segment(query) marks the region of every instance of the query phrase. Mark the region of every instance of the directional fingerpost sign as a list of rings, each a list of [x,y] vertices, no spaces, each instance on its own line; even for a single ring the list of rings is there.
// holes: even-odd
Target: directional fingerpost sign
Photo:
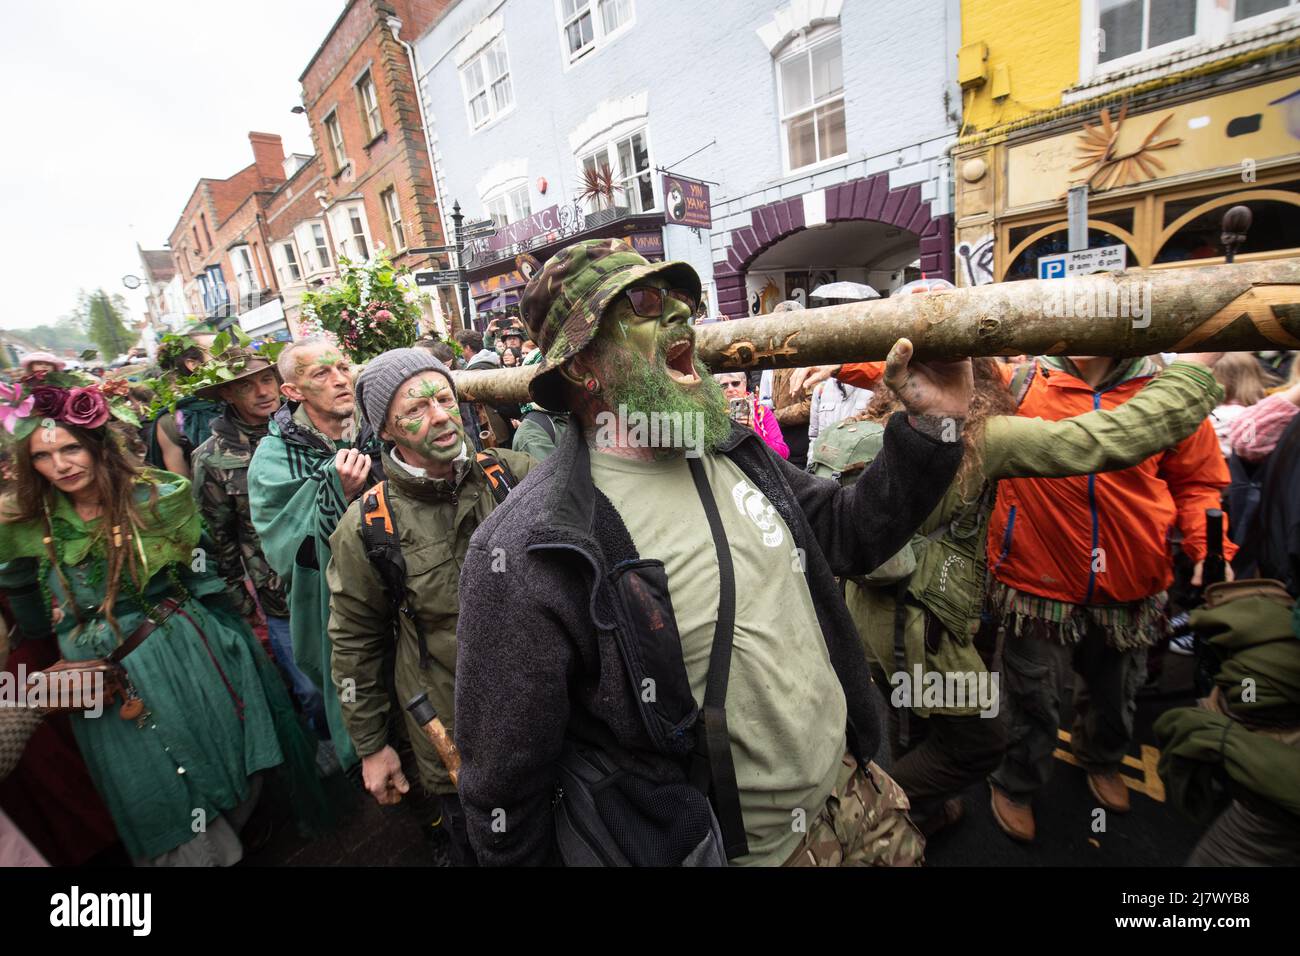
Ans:
[[[460,238],[465,239],[473,239],[490,237],[496,234],[497,228],[494,220],[489,219],[467,223],[460,228]]]
[[[408,254],[421,255],[440,255],[449,253],[455,251],[456,246],[450,245],[443,245],[441,246],[435,246],[410,248],[406,250]]]
[[[460,271],[454,269],[449,270],[432,270],[418,271],[414,273],[415,281],[418,286],[455,285],[461,281]]]

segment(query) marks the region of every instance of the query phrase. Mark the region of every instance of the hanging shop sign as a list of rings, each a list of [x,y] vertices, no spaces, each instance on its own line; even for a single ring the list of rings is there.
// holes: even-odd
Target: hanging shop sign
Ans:
[[[663,193],[665,204],[665,216],[667,223],[707,229],[712,227],[710,194],[709,187],[706,183],[682,177],[665,174],[663,178]]]

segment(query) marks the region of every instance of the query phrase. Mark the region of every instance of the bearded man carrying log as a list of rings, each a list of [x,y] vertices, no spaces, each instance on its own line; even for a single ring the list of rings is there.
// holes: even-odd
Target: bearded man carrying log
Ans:
[[[650,264],[622,240],[594,240],[573,245],[552,258],[525,288],[522,312],[547,361],[530,385],[531,398],[548,408],[570,410],[576,427],[475,534],[462,572],[455,723],[462,760],[460,787],[471,841],[482,865],[568,863],[821,865],[917,864],[925,842],[908,818],[904,793],[870,760],[881,738],[867,663],[834,576],[867,573],[897,550],[944,495],[961,459],[960,430],[973,387],[969,361],[912,363],[910,342],[895,344],[886,376],[906,407],[888,423],[882,453],[851,489],[801,472],[773,455],[751,429],[729,423],[726,402],[697,356],[689,319],[699,303],[700,279],[687,263]],[[695,423],[683,430],[642,427],[649,419]]]

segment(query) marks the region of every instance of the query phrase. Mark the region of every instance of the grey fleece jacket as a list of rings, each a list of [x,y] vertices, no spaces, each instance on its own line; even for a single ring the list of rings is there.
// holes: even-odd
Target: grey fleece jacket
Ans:
[[[681,675],[655,672],[657,661],[636,657],[635,621],[617,583],[628,562],[655,555],[639,555],[616,509],[592,484],[588,449],[580,429],[571,428],[553,455],[533,470],[474,534],[461,574],[455,713],[456,739],[462,758],[459,787],[471,842],[482,865],[556,863],[552,814],[556,762],[566,736],[603,749],[616,763],[658,781],[685,781],[695,713],[662,713],[663,703],[642,704],[638,674],[647,673],[665,688]],[[865,764],[881,738],[867,661],[834,576],[868,573],[898,550],[941,499],[961,462],[962,444],[937,442],[915,431],[900,412],[888,425],[881,453],[858,482],[848,488],[802,472],[773,454],[752,430],[737,426],[718,452],[731,458],[777,509],[807,557],[805,573],[831,661],[847,697],[849,749]]]

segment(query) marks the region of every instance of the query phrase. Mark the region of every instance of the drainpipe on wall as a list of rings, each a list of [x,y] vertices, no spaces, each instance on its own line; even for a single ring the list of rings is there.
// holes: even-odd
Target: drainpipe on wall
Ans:
[[[402,22],[397,16],[387,16],[386,22],[392,36],[406,51],[411,72],[420,120],[426,141],[426,149],[429,160],[435,195],[435,201],[439,214],[443,240],[443,244],[447,244],[448,234],[447,229],[448,219],[441,187],[438,164],[432,146],[432,129],[427,117],[421,89],[421,80],[415,52],[412,45],[400,37]],[[465,328],[471,328],[469,316],[461,316],[461,325]],[[439,294],[435,292],[435,300]]]

